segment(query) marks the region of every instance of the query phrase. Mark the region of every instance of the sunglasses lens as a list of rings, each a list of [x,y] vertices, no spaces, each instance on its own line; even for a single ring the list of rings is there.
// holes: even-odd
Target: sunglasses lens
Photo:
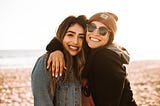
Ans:
[[[87,27],[88,32],[93,32],[96,28],[97,27],[91,24],[88,24]]]
[[[100,27],[99,30],[99,34],[103,36],[107,34],[106,33],[109,31],[104,27]]]
[[[106,35],[108,31],[107,28],[103,27],[99,27],[98,30],[100,35],[105,36]],[[87,26],[87,30],[88,32],[92,32],[97,29],[96,25],[95,25],[91,23],[92,24],[88,24]]]

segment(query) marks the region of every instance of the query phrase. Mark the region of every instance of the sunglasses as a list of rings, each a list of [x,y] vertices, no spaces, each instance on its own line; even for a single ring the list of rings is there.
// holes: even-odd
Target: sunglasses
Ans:
[[[105,27],[99,27],[98,30],[98,34],[101,34],[99,35],[105,36],[108,32],[109,30]],[[88,32],[92,32],[97,29],[96,25],[92,23],[88,24],[87,25],[87,30]]]

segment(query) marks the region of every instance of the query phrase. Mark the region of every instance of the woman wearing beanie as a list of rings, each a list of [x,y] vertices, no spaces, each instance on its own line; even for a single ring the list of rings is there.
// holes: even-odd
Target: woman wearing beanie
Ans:
[[[94,15],[89,19],[87,27],[87,31],[86,40],[88,45],[91,49],[86,63],[85,68],[83,71],[83,75],[82,77],[87,79],[91,93],[93,97],[94,102],[96,106],[136,106],[136,104],[133,98],[133,94],[131,89],[130,84],[127,78],[126,68],[125,68],[124,64],[128,64],[129,62],[129,54],[128,54],[120,49],[114,46],[113,42],[117,29],[116,23],[118,19],[118,18],[115,14],[108,12],[101,12]]]
[[[82,72],[82,82],[86,82],[82,84],[82,92],[86,97],[92,95],[95,106],[138,106],[133,98],[133,94],[131,89],[129,79],[128,81],[127,76],[126,69],[124,65],[129,63],[129,54],[128,54],[121,49],[116,47],[113,43],[114,38],[117,30],[116,22],[118,18],[115,14],[108,12],[99,12],[101,13],[97,13],[90,17],[88,21],[87,28],[86,41],[88,45],[86,49],[87,59],[84,70]],[[50,62],[54,56],[56,51],[52,53],[51,53],[49,61]],[[52,52],[54,48],[50,47],[50,48],[46,47],[48,51]]]

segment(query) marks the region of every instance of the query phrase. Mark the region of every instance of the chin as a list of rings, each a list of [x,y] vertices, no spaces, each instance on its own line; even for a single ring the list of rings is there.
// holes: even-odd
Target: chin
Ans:
[[[71,56],[75,56],[79,53],[70,53]]]
[[[89,45],[91,44],[87,45],[92,49],[97,48],[97,46],[93,45]]]

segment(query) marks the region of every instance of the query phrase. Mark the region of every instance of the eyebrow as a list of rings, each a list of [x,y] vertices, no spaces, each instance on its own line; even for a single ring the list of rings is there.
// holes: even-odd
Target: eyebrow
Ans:
[[[66,32],[74,33],[74,34],[76,33],[72,31],[68,31]]]
[[[69,32],[75,34],[77,32],[71,31],[67,31],[67,34]],[[78,35],[85,35],[85,33],[81,33]]]

